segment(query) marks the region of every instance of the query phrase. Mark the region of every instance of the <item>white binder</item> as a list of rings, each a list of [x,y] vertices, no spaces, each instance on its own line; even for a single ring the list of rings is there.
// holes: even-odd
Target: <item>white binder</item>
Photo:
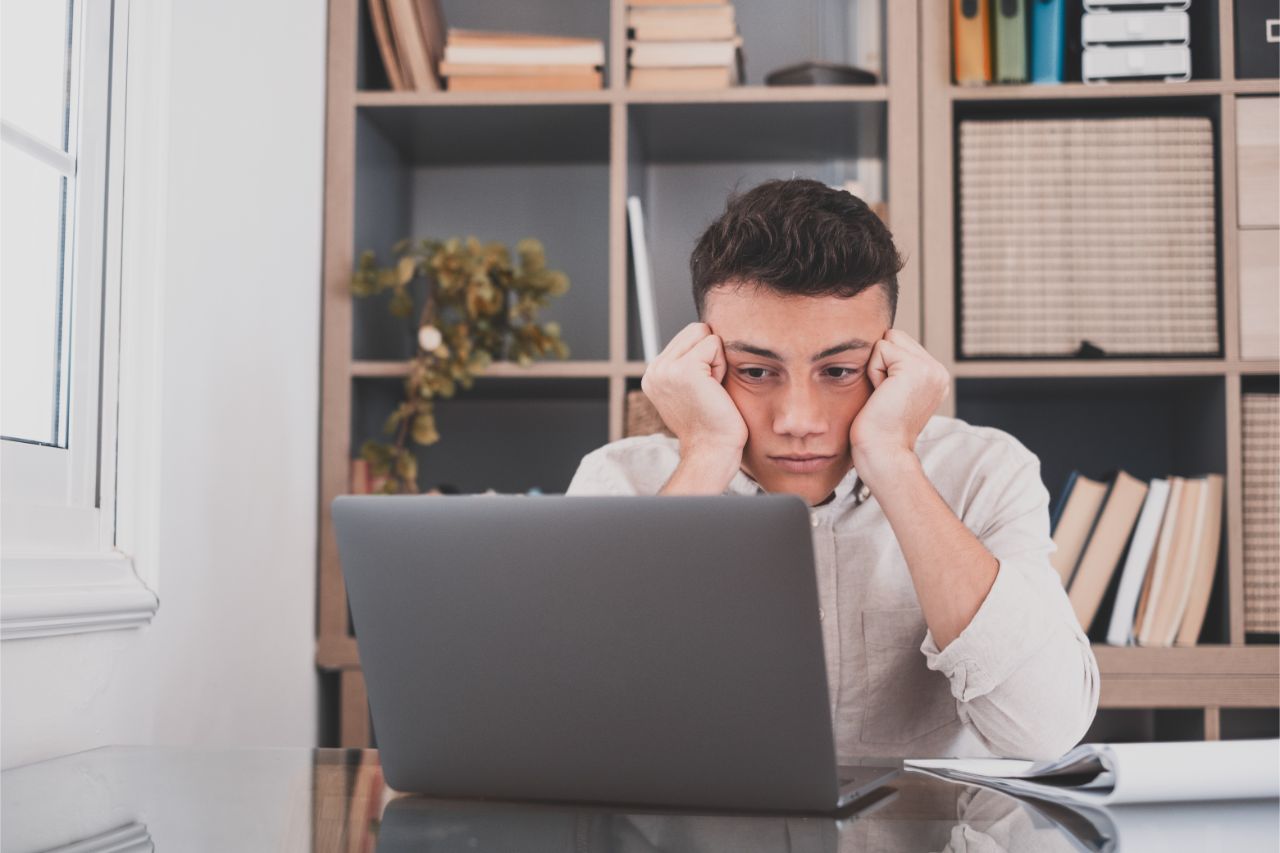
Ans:
[[[1190,18],[1186,11],[1136,11],[1132,12],[1099,12],[1082,15],[1082,41],[1083,45],[1137,43],[1167,43],[1188,44],[1190,37]]]
[[[1185,45],[1170,45],[1131,47],[1115,47],[1103,45],[1094,45],[1084,48],[1082,64],[1082,75],[1086,83],[1093,83],[1134,78],[1152,78],[1170,81],[1185,81],[1191,78],[1191,59],[1190,48]]]

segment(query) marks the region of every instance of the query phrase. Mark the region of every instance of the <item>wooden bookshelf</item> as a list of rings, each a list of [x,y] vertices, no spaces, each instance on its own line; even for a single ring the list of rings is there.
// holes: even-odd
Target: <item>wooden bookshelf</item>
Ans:
[[[1224,355],[1215,359],[1082,361],[1004,360],[956,362],[954,332],[953,132],[956,109],[989,102],[1071,105],[1101,98],[1117,104],[1196,98],[1217,104],[1221,175],[1234,173],[1234,97],[1276,93],[1275,82],[1231,79],[1231,2],[1218,0],[1221,79],[1164,84],[957,87],[950,83],[947,5],[931,0],[880,0],[885,83],[866,87],[764,87],[762,75],[816,39],[810,23],[849,7],[843,0],[813,0],[783,7],[768,0],[734,0],[744,37],[749,85],[726,90],[691,92],[629,91],[625,85],[625,0],[567,0],[572,15],[554,3],[492,0],[445,8],[453,26],[563,30],[604,39],[607,48],[606,89],[589,92],[509,93],[393,92],[378,88],[371,70],[379,60],[363,24],[365,0],[330,0],[319,530],[317,665],[338,679],[336,725],[341,746],[368,745],[368,716],[356,642],[352,635],[328,506],[349,488],[349,462],[407,373],[412,344],[376,300],[353,301],[348,284],[358,252],[369,247],[384,254],[398,238],[475,233],[485,239],[542,238],[550,264],[569,272],[573,287],[546,318],[559,320],[574,357],[531,365],[496,364],[456,399],[456,408],[481,418],[484,405],[508,405],[568,436],[542,454],[567,484],[581,454],[623,435],[625,397],[644,373],[635,316],[629,302],[626,195],[644,197],[658,285],[687,290],[687,255],[697,231],[719,211],[729,190],[797,172],[832,181],[859,157],[880,158],[891,230],[908,263],[900,277],[899,327],[919,338],[950,368],[957,384],[943,414],[954,414],[973,382],[1165,380],[1173,398],[1187,386],[1194,401],[1222,386],[1212,430],[1228,481],[1224,596],[1229,632],[1221,645],[1182,649],[1097,649],[1107,708],[1203,708],[1206,735],[1219,732],[1218,708],[1275,707],[1280,688],[1277,647],[1246,647],[1242,627],[1240,396],[1243,377],[1277,375],[1280,363],[1239,360],[1234,245],[1234,184],[1222,180]],[[457,457],[492,448],[441,422],[442,445]],[[691,298],[685,314],[659,317],[665,335],[693,318]],[[575,203],[538,206],[541,198],[552,194]],[[497,210],[487,198],[508,196],[512,202]],[[851,130],[870,126],[871,141]]]
[[[1247,645],[1243,627],[1241,389],[1244,377],[1278,375],[1280,360],[1252,361],[1240,358],[1234,100],[1241,95],[1280,95],[1280,82],[1234,79],[1232,0],[1219,0],[1216,6],[1216,67],[1214,77],[1178,83],[1136,83],[958,86],[951,81],[949,19],[940,7],[920,15],[920,65],[923,267],[923,326],[925,347],[948,367],[957,384],[942,413],[971,418],[974,412],[995,413],[1015,424],[1067,414],[1061,410],[1018,413],[1065,395],[1094,419],[1128,415],[1115,400],[1117,393],[1147,394],[1153,404],[1149,419],[1162,418],[1161,409],[1181,411],[1192,424],[1187,435],[1170,441],[1170,455],[1188,471],[1163,471],[1154,475],[1216,470],[1226,475],[1227,491],[1224,542],[1213,604],[1219,624],[1212,643],[1190,648],[1093,647],[1103,675],[1102,709],[1197,709],[1203,712],[1203,736],[1222,737],[1221,708],[1276,708],[1280,701],[1280,650],[1274,645]],[[1212,358],[1063,360],[1055,359],[961,359],[957,357],[955,130],[959,118],[975,107],[1004,116],[1024,105],[1033,105],[1037,116],[1074,115],[1085,106],[1104,109],[1108,114],[1152,114],[1174,102],[1196,104],[1213,117],[1218,155],[1221,355]],[[1088,467],[1095,449],[1085,437],[1071,466]],[[1118,467],[1124,460],[1107,459],[1107,467]],[[1052,492],[1061,484],[1045,481]]]

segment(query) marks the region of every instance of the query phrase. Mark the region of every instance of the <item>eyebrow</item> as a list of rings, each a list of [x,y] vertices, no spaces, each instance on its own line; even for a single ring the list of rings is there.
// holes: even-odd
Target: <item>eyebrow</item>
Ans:
[[[771,350],[739,341],[732,341],[725,344],[724,348],[728,351],[742,352],[777,361],[784,361],[779,355]],[[816,362],[845,351],[869,348],[871,344],[859,339],[852,339],[824,350],[812,357],[811,362]]]

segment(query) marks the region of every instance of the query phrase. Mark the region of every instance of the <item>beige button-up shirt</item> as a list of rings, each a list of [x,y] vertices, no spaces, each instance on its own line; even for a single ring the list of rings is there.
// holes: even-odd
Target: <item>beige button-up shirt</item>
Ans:
[[[1049,535],[1048,492],[1039,478],[1039,459],[1012,436],[995,428],[974,426],[957,419],[934,416],[922,430],[915,447],[927,477],[957,516],[999,561],[997,578],[982,605],[962,634],[939,651],[925,622],[904,556],[880,506],[851,468],[826,502],[810,510],[830,700],[838,757],[1012,757],[1034,759],[1056,758],[1078,742],[1094,718],[1101,683],[1095,657],[1048,557],[1055,547]],[[679,440],[658,433],[615,441],[585,455],[569,487],[568,495],[655,495],[679,464]],[[764,492],[754,479],[739,469],[725,493],[752,495]]]

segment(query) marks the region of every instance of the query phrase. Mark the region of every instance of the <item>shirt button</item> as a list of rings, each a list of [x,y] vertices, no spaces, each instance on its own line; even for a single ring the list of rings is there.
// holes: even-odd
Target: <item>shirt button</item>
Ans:
[[[819,526],[820,522],[818,515],[816,513],[811,515],[811,526],[816,529]]]
[[[825,617],[825,613],[823,609],[820,606],[819,611],[819,617],[820,621],[823,621]]]

